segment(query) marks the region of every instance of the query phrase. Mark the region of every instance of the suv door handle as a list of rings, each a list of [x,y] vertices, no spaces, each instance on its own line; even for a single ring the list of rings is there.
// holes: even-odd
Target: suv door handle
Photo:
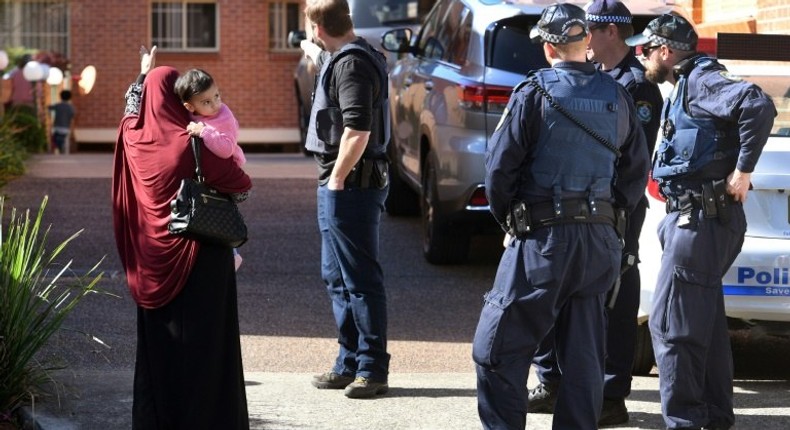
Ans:
[[[427,80],[424,84],[424,87],[426,91],[430,91],[434,88],[434,84],[431,80]]]

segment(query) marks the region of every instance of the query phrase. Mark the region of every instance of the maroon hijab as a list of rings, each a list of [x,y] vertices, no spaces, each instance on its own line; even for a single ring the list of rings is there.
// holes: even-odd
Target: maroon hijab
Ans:
[[[169,67],[157,67],[148,74],[143,85],[139,115],[129,115],[123,118],[119,127],[114,159],[113,186],[113,219],[117,247],[126,273],[128,286],[135,302],[143,308],[156,308],[165,305],[181,291],[193,266],[199,247],[198,242],[169,234],[167,228],[170,212],[170,203],[176,194],[182,179],[194,176],[195,165],[186,127],[190,120],[189,114],[174,93],[174,84],[179,74],[176,69]],[[224,161],[205,149],[201,154],[201,165],[207,182],[223,192],[242,192],[251,188],[250,178],[229,159]]]

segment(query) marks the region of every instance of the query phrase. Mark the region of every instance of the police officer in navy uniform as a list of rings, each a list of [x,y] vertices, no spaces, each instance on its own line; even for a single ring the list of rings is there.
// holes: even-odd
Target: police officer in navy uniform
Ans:
[[[636,341],[640,286],[640,274],[638,268],[639,239],[648,204],[647,198],[643,196],[629,217],[625,237],[622,273],[620,280],[607,302],[606,373],[604,385],[604,401],[599,426],[622,424],[630,420],[624,399],[630,394]],[[628,91],[634,101],[637,115],[645,135],[649,155],[654,150],[658,129],[663,98],[657,85],[645,78],[643,66],[625,40],[634,34],[631,11],[621,2],[616,0],[596,0],[586,5],[586,16],[591,36],[586,56],[601,70],[611,76]],[[553,334],[549,334],[537,352],[534,362],[539,384],[529,392],[529,412],[552,413],[560,375],[555,356]]]
[[[507,233],[504,250],[492,289],[486,294],[473,344],[473,358],[476,364],[479,416],[485,429],[523,429],[526,423],[528,371],[538,345],[551,329],[555,328],[557,359],[563,374],[554,416],[554,428],[596,428],[603,400],[605,325],[604,301],[619,272],[623,245],[615,227],[619,207],[631,211],[643,194],[649,162],[646,143],[629,94],[614,79],[586,61],[586,49],[589,37],[584,10],[572,4],[555,4],[546,8],[530,36],[543,44],[544,53],[552,67],[536,71],[516,87],[486,151],[486,191],[493,215]]]
[[[387,95],[388,82],[385,58],[362,38],[355,36],[347,0],[308,0],[305,8],[306,22],[310,23],[315,42],[308,40],[302,41],[302,47],[319,69],[305,148],[314,153],[318,163],[319,183],[317,194],[318,222],[322,240],[322,276],[330,296],[338,333],[339,353],[330,371],[315,376],[311,384],[320,389],[344,389],[348,398],[370,398],[387,392],[390,355],[387,351],[387,309],[382,269],[379,260],[379,226],[388,187],[386,148],[389,138],[389,122]]]
[[[649,323],[659,374],[663,418],[667,428],[727,429],[734,425],[733,396],[733,365],[722,291],[722,278],[740,251],[744,238],[746,223],[742,202],[746,199],[751,175],[771,131],[776,111],[772,100],[757,86],[732,75],[715,59],[695,51],[698,37],[691,24],[680,16],[666,14],[650,22],[642,34],[627,39],[627,44],[641,47],[649,79],[657,83],[670,82],[675,86],[662,111],[661,140],[654,159],[653,174],[667,200],[667,215],[659,225],[658,232],[663,252]]]

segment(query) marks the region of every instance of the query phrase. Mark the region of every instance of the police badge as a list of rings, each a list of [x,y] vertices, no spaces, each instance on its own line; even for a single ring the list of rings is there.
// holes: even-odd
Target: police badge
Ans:
[[[651,121],[653,108],[651,103],[644,101],[637,101],[636,104],[636,113],[639,120],[643,123],[648,123]]]

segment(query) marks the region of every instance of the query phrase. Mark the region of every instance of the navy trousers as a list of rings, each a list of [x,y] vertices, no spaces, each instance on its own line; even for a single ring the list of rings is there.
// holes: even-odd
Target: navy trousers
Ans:
[[[338,331],[339,352],[332,371],[338,374],[365,377],[378,382],[387,382],[390,356],[386,351],[387,331],[387,308],[382,269],[379,263],[379,228],[387,190],[353,188],[337,191],[330,190],[325,186],[319,186],[317,194],[318,223],[322,240],[322,276],[329,294]]]
[[[605,363],[604,397],[613,399],[624,398],[630,395],[637,329],[637,321],[641,283],[640,273],[638,267],[639,257],[639,240],[647,209],[647,199],[643,197],[629,217],[625,237],[624,252],[637,256],[636,264],[621,276],[619,293],[613,308],[607,310],[606,358]],[[561,381],[559,368],[556,361],[554,334],[553,330],[540,345],[533,361],[538,379],[552,389],[556,390]]]
[[[579,224],[558,225],[539,229],[523,240],[513,240],[503,253],[492,289],[486,295],[473,343],[473,353],[477,374],[478,412],[484,429],[522,429],[526,426],[527,375],[537,347],[551,329],[555,328],[557,360],[565,379],[559,391],[553,421],[553,429],[596,429],[603,399],[604,347],[605,325],[604,304],[605,294],[617,277],[622,251],[622,247],[613,227],[606,224]]]
[[[649,322],[659,375],[662,412],[667,428],[711,426],[717,428],[728,428],[734,424],[733,398],[733,364],[722,290],[722,278],[740,252],[744,239],[746,223],[742,205],[737,203],[730,207],[731,219],[725,225],[717,218],[704,218],[700,210],[692,211],[692,223],[682,227],[677,225],[679,212],[671,212],[660,223],[658,232],[663,254]]]

